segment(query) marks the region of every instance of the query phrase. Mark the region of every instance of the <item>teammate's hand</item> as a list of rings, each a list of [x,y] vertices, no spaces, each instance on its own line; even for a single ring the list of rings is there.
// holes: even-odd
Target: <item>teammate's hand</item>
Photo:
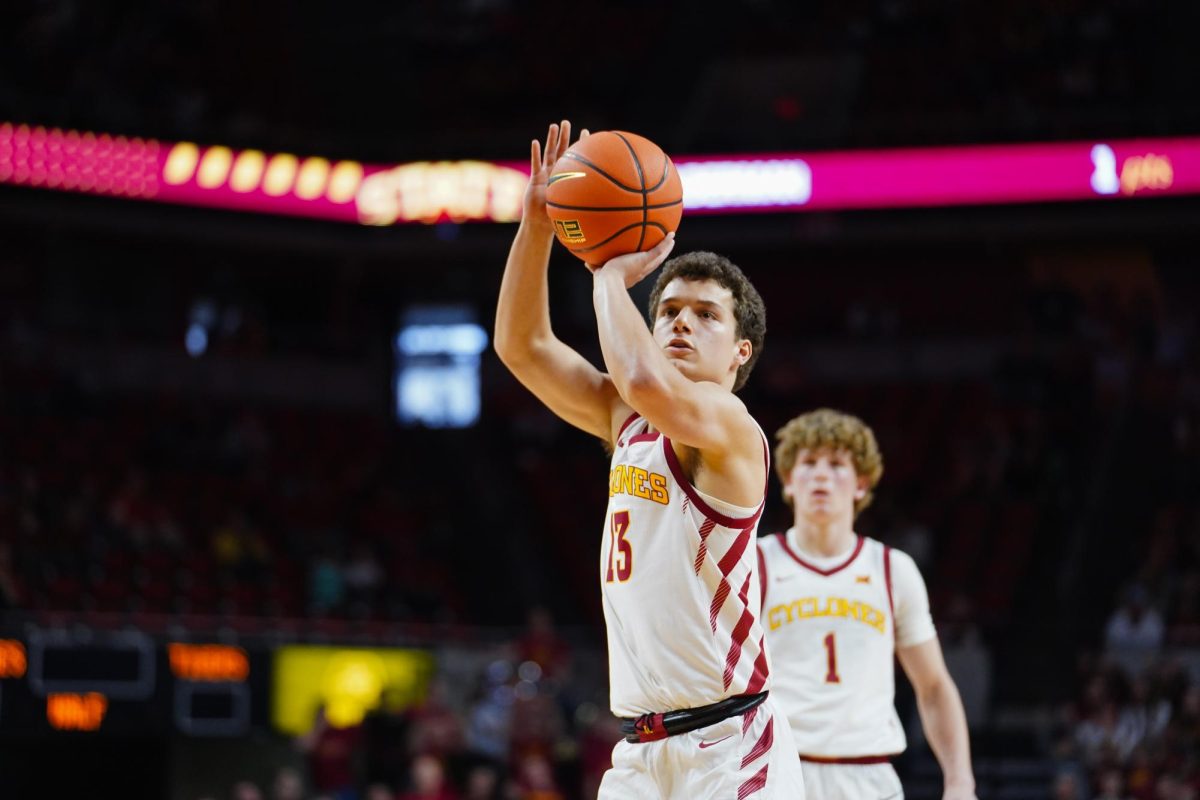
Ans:
[[[626,254],[613,258],[600,267],[588,264],[589,268],[595,273],[602,271],[607,274],[614,273],[621,275],[626,289],[634,286],[658,267],[669,255],[675,244],[674,233],[669,233],[660,243],[648,251]]]
[[[551,224],[546,212],[546,190],[548,179],[555,164],[570,146],[571,122],[563,119],[560,124],[550,124],[544,148],[536,138],[531,144],[531,176],[524,195],[522,222],[552,231]],[[580,139],[588,137],[588,132],[585,128],[581,133]]]

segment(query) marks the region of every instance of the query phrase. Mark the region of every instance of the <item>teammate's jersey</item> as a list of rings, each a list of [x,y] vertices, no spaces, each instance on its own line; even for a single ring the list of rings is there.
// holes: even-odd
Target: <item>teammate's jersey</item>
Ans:
[[[755,547],[757,524],[764,505],[743,509],[704,495],[689,483],[666,436],[648,432],[648,421],[633,414],[620,431],[611,462],[609,500],[601,551],[600,574],[609,656],[611,709],[616,716],[631,717],[707,705],[735,695],[758,693],[769,688],[769,669],[759,617],[761,596]]]
[[[793,531],[761,538],[758,545],[764,591],[762,612],[774,669],[772,694],[789,719],[801,756],[842,759],[898,754],[905,748],[905,736],[894,706],[894,649],[918,644],[937,636],[930,616],[926,589],[913,559],[870,538],[858,537],[852,552],[832,559],[818,559],[800,552]]]

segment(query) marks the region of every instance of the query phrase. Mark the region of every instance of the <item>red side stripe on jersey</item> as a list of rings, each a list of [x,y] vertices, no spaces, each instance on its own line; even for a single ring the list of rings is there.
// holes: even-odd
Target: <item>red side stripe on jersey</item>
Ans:
[[[753,721],[757,714],[760,706],[756,706],[743,715],[742,733],[744,736],[751,726]]]
[[[739,787],[738,794],[738,800],[742,800],[759,791],[766,785],[769,764],[763,766],[756,774],[746,781]]]
[[[744,768],[762,756],[769,751],[773,744],[773,726],[774,718],[771,718],[768,722],[762,735],[754,747],[743,757],[740,768]]]
[[[695,574],[699,575],[705,558],[707,553],[706,539],[714,528],[716,523],[710,519],[706,519],[699,529],[700,538],[700,542],[694,565]]]
[[[719,612],[731,590],[728,577],[743,555],[754,528],[753,523],[749,526],[741,530],[736,540],[718,564],[722,577],[710,609],[710,624],[714,634],[716,631],[716,620]]]
[[[746,689],[746,694],[756,694],[762,690],[766,683],[769,673],[767,662],[767,655],[764,637],[760,637],[758,644],[759,650],[759,655],[754,664],[754,670]]]
[[[619,430],[616,438],[619,438],[625,431],[639,416],[638,412],[633,412],[622,424]]]
[[[894,629],[895,625],[895,617],[893,593],[891,573],[891,548],[885,546],[884,551],[884,571],[885,581],[889,603],[889,607],[892,615]]]
[[[629,438],[627,442],[630,445],[641,442],[652,442],[657,440],[661,434],[657,432],[645,433],[635,435]]]
[[[732,633],[730,648],[728,652],[724,674],[724,688],[728,689],[731,684],[735,668],[740,659],[743,648],[755,616],[747,604],[751,574],[747,574],[746,578],[740,590],[738,597],[743,607],[743,611]]]
[[[716,620],[720,609],[723,605],[731,590],[731,586],[726,579],[722,578],[721,582],[713,599],[710,609],[710,625],[713,633],[716,634]]]
[[[760,604],[765,602],[767,590],[767,582],[768,578],[766,561],[762,549],[761,544],[757,544],[757,558],[759,570],[760,592]]]

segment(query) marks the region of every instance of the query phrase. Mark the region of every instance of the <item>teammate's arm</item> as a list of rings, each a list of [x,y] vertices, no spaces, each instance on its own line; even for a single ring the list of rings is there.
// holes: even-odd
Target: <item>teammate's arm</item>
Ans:
[[[944,783],[943,800],[975,800],[975,784],[971,763],[968,730],[965,713],[959,693],[946,667],[939,641],[934,638],[922,643],[897,649],[897,656],[916,693],[917,703],[925,734],[943,771]]]
[[[621,398],[673,442],[700,450],[707,457],[729,453],[743,445],[754,459],[761,459],[761,439],[754,422],[741,400],[716,383],[691,381],[673,366],[654,339],[644,319],[629,295],[628,289],[656,269],[669,254],[674,242],[673,236],[669,236],[648,252],[619,256],[594,272],[593,298],[605,364]]]
[[[502,281],[496,315],[494,346],[499,357],[519,381],[555,413],[569,423],[606,441],[611,441],[614,406],[620,399],[612,381],[583,357],[556,337],[551,327],[548,293],[548,264],[554,238],[552,225],[545,209],[546,182],[555,163],[569,145],[570,123],[564,120],[560,125],[550,125],[544,152],[536,139],[531,145],[531,178],[525,194],[523,216],[508,257]]]

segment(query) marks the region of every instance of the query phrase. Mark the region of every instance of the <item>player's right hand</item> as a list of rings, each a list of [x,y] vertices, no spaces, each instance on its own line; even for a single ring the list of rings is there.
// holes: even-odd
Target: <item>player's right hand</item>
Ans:
[[[524,196],[522,222],[526,224],[543,227],[548,231],[552,231],[551,223],[546,211],[546,189],[549,177],[557,160],[564,154],[570,145],[571,124],[569,120],[563,120],[558,124],[550,124],[544,148],[538,140],[534,139],[531,144],[531,177]],[[585,128],[581,133],[580,138],[587,138],[588,132]]]

